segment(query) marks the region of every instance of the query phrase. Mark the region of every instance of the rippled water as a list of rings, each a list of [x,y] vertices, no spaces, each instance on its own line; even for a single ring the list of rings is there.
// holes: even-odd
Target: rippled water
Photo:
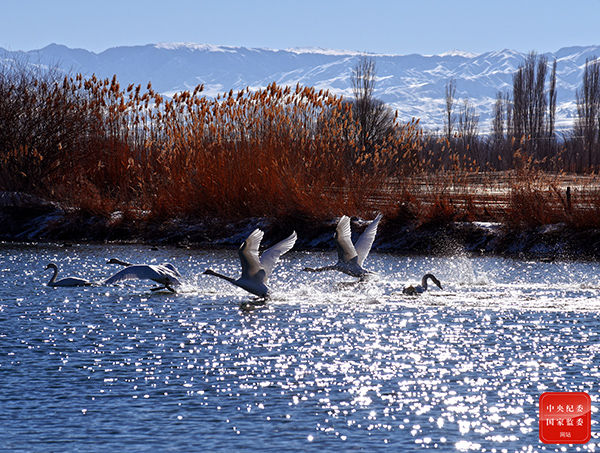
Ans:
[[[169,249],[154,250],[141,246],[0,246],[0,447],[16,451],[65,451],[226,450],[299,451],[308,449],[373,451],[389,447],[394,451],[433,449],[452,451],[562,451],[560,445],[544,445],[538,441],[537,408],[539,395],[545,391],[587,391],[597,405],[600,379],[600,265],[596,263],[544,263],[485,258],[411,258],[373,253],[366,264],[380,275],[365,283],[353,286],[345,284],[355,279],[336,273],[309,274],[300,271],[306,265],[316,266],[334,261],[334,254],[293,252],[278,266],[270,282],[275,295],[267,307],[250,312],[240,311],[239,304],[253,298],[223,281],[200,274],[207,267],[238,276],[237,252]],[[103,263],[112,256],[135,262],[174,262],[187,281],[182,294],[150,293],[151,282],[137,282],[118,287],[50,288],[45,285],[51,271],[42,271],[49,260],[58,263],[63,276],[75,275],[98,281],[119,269]],[[445,285],[418,298],[402,296],[403,284],[417,282],[425,271],[434,272]],[[600,443],[595,433],[590,443],[576,448],[593,452]],[[592,433],[597,429],[598,412],[593,408]]]

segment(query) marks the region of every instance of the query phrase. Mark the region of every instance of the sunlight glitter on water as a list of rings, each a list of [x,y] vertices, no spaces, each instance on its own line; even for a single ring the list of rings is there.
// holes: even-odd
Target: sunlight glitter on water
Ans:
[[[200,275],[207,266],[235,277],[239,272],[235,251],[150,250],[141,246],[3,247],[0,261],[0,379],[0,417],[9,449],[47,450],[49,445],[61,450],[90,449],[86,439],[103,448],[143,449],[150,442],[157,448],[185,450],[201,444],[211,451],[257,448],[266,451],[306,449],[309,444],[324,450],[394,448],[398,450],[517,451],[561,451],[560,446],[540,444],[537,435],[537,400],[543,391],[587,391],[596,403],[599,378],[600,266],[594,263],[539,263],[487,258],[412,258],[373,254],[366,264],[380,274],[360,285],[348,285],[355,279],[336,273],[311,274],[300,271],[305,266],[329,264],[335,254],[294,252],[280,263],[270,281],[275,295],[266,308],[249,312],[240,311],[239,304],[253,298],[223,281]],[[151,293],[147,281],[113,287],[48,288],[43,268],[50,259],[58,263],[62,273],[100,281],[116,270],[102,263],[114,255],[133,262],[175,262],[186,283],[181,294]],[[401,295],[405,284],[418,282],[423,273],[430,271],[441,279],[444,290],[434,289],[419,298]],[[598,441],[595,437],[581,451],[593,451]]]

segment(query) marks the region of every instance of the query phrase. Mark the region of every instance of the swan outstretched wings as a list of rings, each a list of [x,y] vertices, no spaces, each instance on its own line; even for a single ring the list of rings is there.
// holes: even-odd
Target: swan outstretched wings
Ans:
[[[358,264],[362,266],[371,249],[373,243],[377,232],[377,228],[379,223],[383,216],[379,213],[376,217],[367,227],[361,235],[357,241],[355,245],[355,249],[358,257]]]
[[[134,265],[134,264],[121,260],[117,258],[112,258],[107,261],[107,264],[117,264],[125,267],[129,267]],[[174,265],[170,263],[162,263],[161,265],[167,268],[177,277],[181,277],[181,275]]]
[[[364,262],[370,251],[376,235],[378,225],[382,217],[380,213],[376,217],[361,235],[355,244],[352,243],[351,234],[350,218],[344,214],[338,222],[334,236],[338,253],[338,262],[334,265],[317,268],[306,267],[304,271],[319,272],[333,270],[337,270],[356,277],[362,278],[372,272],[363,267]]]
[[[255,229],[244,242],[238,251],[241,263],[242,271],[242,278],[253,279],[262,268],[259,257],[259,247],[264,235],[263,231],[259,229]]]
[[[178,272],[169,266],[163,265],[132,265],[123,269],[107,279],[104,283],[108,285],[117,283],[128,280],[152,280],[165,286],[156,288],[154,289],[161,289],[166,288],[172,290],[176,286],[182,285],[177,276]]]
[[[357,256],[357,252],[351,240],[351,233],[350,218],[344,214],[340,219],[336,228],[335,237],[339,261],[348,262]]]
[[[260,297],[267,297],[269,293],[269,289],[266,285],[268,278],[271,274],[280,257],[291,249],[295,243],[297,236],[295,231],[287,238],[279,242],[268,249],[259,257],[259,247],[264,235],[263,231],[259,229],[255,229],[242,244],[238,251],[242,269],[242,274],[240,278],[236,279],[218,273],[210,269],[205,270],[204,274],[215,276],[225,280],[247,291]]]
[[[297,235],[295,230],[290,236],[274,245],[268,249],[264,251],[260,257],[260,262],[265,272],[265,280],[268,279],[281,256],[293,248],[297,239]]]

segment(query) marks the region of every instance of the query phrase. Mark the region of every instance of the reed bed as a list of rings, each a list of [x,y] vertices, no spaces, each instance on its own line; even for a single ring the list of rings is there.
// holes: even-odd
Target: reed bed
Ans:
[[[425,137],[416,119],[404,124],[395,119],[389,132],[366,143],[359,141],[360,128],[354,119],[351,105],[329,92],[308,87],[282,87],[272,84],[261,90],[231,91],[215,98],[204,97],[202,85],[167,98],[154,91],[151,84],[120,86],[117,79],[86,78],[80,75],[60,77],[54,72],[12,67],[0,71],[0,190],[34,193],[86,212],[109,217],[116,210],[133,219],[162,220],[177,217],[214,217],[227,221],[252,216],[330,218],[344,213],[369,217],[379,210],[389,217],[419,223],[484,220],[524,226],[563,222],[578,226],[599,226],[600,184],[594,175],[569,180],[574,189],[567,201],[564,184],[568,175],[560,171],[551,172],[539,162],[522,157],[527,152],[516,142],[508,165],[506,156],[500,169],[485,163],[502,161],[501,156],[488,155],[486,160],[449,140]]]

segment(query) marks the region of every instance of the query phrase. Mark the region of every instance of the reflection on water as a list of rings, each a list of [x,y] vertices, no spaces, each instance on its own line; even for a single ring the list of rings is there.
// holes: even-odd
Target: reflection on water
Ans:
[[[600,374],[600,265],[593,263],[538,263],[486,258],[411,258],[372,254],[366,264],[380,275],[360,285],[345,285],[354,279],[339,273],[305,274],[300,269],[334,261],[334,254],[293,252],[281,262],[271,279],[274,297],[265,308],[245,313],[238,306],[253,297],[225,282],[200,275],[206,267],[234,276],[239,272],[236,251],[153,250],[140,246],[75,246],[68,248],[45,246],[1,246],[0,251],[0,420],[3,448],[26,451],[127,449],[131,451],[151,449],[226,451],[231,449],[271,451],[305,450],[311,446],[326,450],[377,450],[388,446],[398,451],[437,449],[448,451],[563,451],[559,445],[543,445],[538,441],[537,408],[539,395],[545,391],[587,391],[596,404]],[[118,269],[103,263],[114,256],[133,262],[174,262],[186,281],[183,294],[151,293],[152,282],[133,282],[120,287],[52,288],[44,286],[50,275],[42,270],[50,260],[58,263],[63,276],[74,275],[98,282]],[[418,298],[401,295],[404,284],[415,283],[429,270],[441,279],[444,290],[434,289]],[[594,451],[599,439],[595,435],[580,451]],[[592,432],[596,431],[596,412],[592,413]]]

